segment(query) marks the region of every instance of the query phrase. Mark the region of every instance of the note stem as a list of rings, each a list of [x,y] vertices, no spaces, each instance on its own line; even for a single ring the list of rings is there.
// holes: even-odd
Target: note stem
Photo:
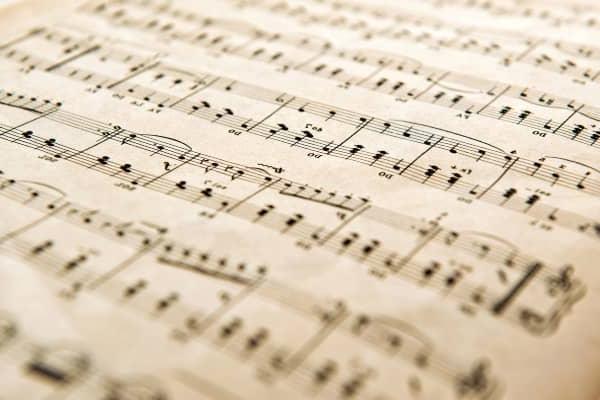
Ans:
[[[296,98],[292,96],[289,100],[281,104],[274,110],[252,126],[245,131],[249,132],[256,127],[262,124],[268,119],[284,108],[291,102]]]
[[[368,125],[375,118],[371,117],[370,119],[366,121],[359,125],[359,127],[351,134],[329,151],[328,150],[327,154],[331,154],[332,153],[341,146],[353,137]]]
[[[494,181],[484,190],[476,197],[479,199],[481,198],[490,190],[506,175],[519,159],[519,157],[515,157],[515,158],[511,164],[507,167],[504,170]]]
[[[525,273],[514,286],[510,289],[508,293],[497,302],[493,305],[492,310],[494,314],[499,315],[503,313],[504,311],[510,304],[535,276],[542,268],[542,263],[536,262],[529,267]]]
[[[71,203],[66,202],[59,207],[54,207],[51,211],[45,214],[41,217],[17,229],[7,233],[0,237],[0,245],[6,241],[16,237],[21,234],[38,225],[45,221],[45,220],[50,218],[61,211]]]
[[[439,143],[443,140],[444,136],[441,136],[436,142],[432,144],[424,151],[416,157],[404,168],[397,175],[401,175],[407,170],[417,161],[421,158],[428,152],[434,148]]]

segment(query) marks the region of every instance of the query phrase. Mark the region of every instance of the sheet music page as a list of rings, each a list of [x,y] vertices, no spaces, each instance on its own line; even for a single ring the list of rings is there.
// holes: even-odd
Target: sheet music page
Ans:
[[[436,400],[598,400],[600,396],[600,59],[600,6],[595,1],[439,0],[371,1],[343,0],[23,0],[3,3],[0,15],[0,399],[181,400],[301,399]]]

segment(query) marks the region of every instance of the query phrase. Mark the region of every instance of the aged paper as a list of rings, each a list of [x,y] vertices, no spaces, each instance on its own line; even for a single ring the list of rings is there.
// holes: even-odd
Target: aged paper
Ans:
[[[82,1],[26,0],[3,3],[0,16],[0,399],[89,399],[108,400],[225,399],[597,400],[600,396],[600,100],[600,49],[594,39],[600,29],[600,7],[594,1],[428,0],[423,1],[259,0],[100,0]]]

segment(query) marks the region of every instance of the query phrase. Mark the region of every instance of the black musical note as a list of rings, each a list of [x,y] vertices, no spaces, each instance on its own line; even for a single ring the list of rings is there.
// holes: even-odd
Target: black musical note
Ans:
[[[295,136],[294,138],[295,142],[291,145],[292,147],[296,145],[305,139],[310,139],[314,138],[314,135],[310,132],[306,130],[304,130],[300,132],[303,133],[304,136]]]
[[[364,146],[357,144],[358,145],[354,145],[349,151],[349,155],[345,158],[348,159],[360,152],[363,148],[364,150]]]

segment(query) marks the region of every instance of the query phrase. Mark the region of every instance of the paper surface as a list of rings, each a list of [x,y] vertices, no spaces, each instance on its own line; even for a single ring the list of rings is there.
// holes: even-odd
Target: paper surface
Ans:
[[[0,14],[0,399],[416,399],[597,400],[600,396],[600,103],[597,95],[600,78],[600,49],[594,41],[600,27],[600,7],[593,2],[444,1],[232,0],[217,2],[184,0],[46,1],[7,2]]]

